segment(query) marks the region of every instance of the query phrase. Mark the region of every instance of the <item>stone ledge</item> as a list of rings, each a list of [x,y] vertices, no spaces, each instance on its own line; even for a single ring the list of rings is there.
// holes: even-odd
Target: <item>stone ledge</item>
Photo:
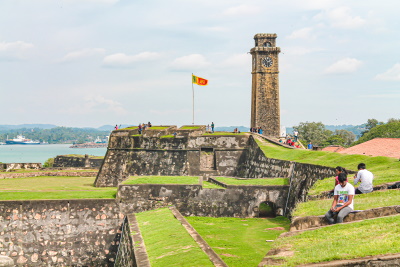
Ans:
[[[135,255],[136,266],[145,267],[151,267],[150,263],[142,235],[141,234],[138,223],[134,214],[130,214],[129,216],[128,214],[128,221],[130,229],[130,233],[132,238],[134,255]]]
[[[213,250],[207,243],[198,233],[187,221],[178,210],[174,207],[169,207],[169,208],[177,220],[179,220],[183,227],[187,230],[190,235],[205,253],[206,253],[210,260],[214,265],[214,266],[221,267],[228,267],[224,261],[220,258],[218,254],[213,251]]]
[[[373,187],[373,191],[376,191],[390,189],[397,189],[395,188],[391,188],[395,185],[399,183],[400,183],[400,181],[395,181],[397,182],[391,182],[379,185]],[[317,195],[310,195],[308,196],[308,200],[315,200],[328,198],[332,198],[332,196],[328,196],[333,192],[331,191],[325,191]],[[347,171],[350,173],[357,173],[354,171]]]
[[[356,211],[351,213],[344,218],[344,222],[351,222],[363,220],[368,219],[388,216],[392,215],[396,215],[400,213],[400,204],[395,206],[383,207],[377,208],[361,211]],[[298,217],[293,220],[290,227],[290,231],[295,231],[302,230],[324,226],[329,225],[324,216],[325,215],[317,216]]]
[[[344,266],[349,267],[372,266],[400,266],[400,253],[396,253],[398,254],[391,254],[372,256],[361,258],[345,260],[340,260],[328,262],[323,263],[323,262],[312,264],[299,265],[299,266],[306,267],[310,266],[321,267],[339,267]]]

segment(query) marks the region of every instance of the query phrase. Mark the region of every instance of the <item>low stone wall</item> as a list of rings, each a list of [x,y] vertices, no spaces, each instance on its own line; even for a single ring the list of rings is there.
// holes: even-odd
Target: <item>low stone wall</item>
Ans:
[[[400,213],[400,206],[390,206],[388,207],[383,207],[377,208],[361,211],[351,213],[344,218],[344,222],[350,222],[368,219],[387,216],[396,215]],[[312,216],[293,218],[290,228],[290,231],[295,231],[302,230],[319,227],[329,225],[324,216]]]
[[[88,168],[92,168],[99,169],[103,161],[103,158],[93,158],[86,154],[84,157],[64,156],[62,155],[55,157],[53,167],[64,167],[62,168],[69,167],[80,168],[84,167]]]
[[[395,253],[397,254],[380,255],[354,259],[348,260],[339,260],[328,262],[322,262],[314,264],[310,264],[300,265],[298,266],[307,267],[361,267],[365,266],[366,267],[389,267],[400,266],[400,253]]]
[[[42,164],[40,163],[0,163],[0,170],[11,171],[9,170],[26,169],[40,169],[42,168]]]
[[[57,172],[53,172],[39,171],[37,172],[17,173],[8,172],[6,173],[1,173],[0,171],[0,179],[20,178],[24,177],[28,177],[49,176],[58,176],[79,177],[94,177],[96,176],[98,172],[92,172],[94,171],[87,172],[83,171],[79,172],[80,171],[68,172],[61,172],[63,171]]]
[[[185,216],[201,216],[224,217],[258,217],[258,212],[260,203],[267,201],[274,204],[278,214],[282,213],[288,193],[288,186],[243,186],[224,189],[213,189],[203,188],[199,185],[149,184],[141,184],[139,185],[119,185],[117,196],[117,201],[120,202],[121,209],[126,213],[140,212],[173,205]]]
[[[114,200],[90,200],[85,200],[8,201],[0,201],[0,254],[12,258],[17,266],[107,266],[113,263],[117,246],[115,238],[123,219],[123,215]]]

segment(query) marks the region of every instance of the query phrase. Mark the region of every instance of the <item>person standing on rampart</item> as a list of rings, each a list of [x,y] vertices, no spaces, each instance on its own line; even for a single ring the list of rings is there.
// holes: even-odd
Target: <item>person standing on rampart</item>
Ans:
[[[213,134],[214,132],[214,126],[215,126],[213,122],[212,121],[211,128]]]

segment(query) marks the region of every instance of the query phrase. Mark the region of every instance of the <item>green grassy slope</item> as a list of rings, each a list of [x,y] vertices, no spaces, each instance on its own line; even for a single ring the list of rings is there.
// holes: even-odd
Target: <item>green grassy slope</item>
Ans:
[[[138,221],[140,230],[143,237],[144,241],[151,265],[152,266],[213,266],[207,255],[202,250],[177,219],[173,215],[171,211],[167,208],[160,209],[138,213],[137,212],[136,217]]]
[[[279,217],[271,219],[257,218],[230,218],[224,217],[220,218],[202,217],[185,217],[188,221],[211,247],[230,267],[257,266],[271,247],[272,243],[265,240],[274,240],[282,233],[288,230],[290,221],[284,217]],[[201,265],[192,265],[196,267]]]

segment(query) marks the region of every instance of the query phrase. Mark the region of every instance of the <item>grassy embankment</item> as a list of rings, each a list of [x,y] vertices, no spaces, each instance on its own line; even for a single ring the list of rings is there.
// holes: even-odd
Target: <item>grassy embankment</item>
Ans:
[[[9,179],[0,179],[0,200],[22,200],[55,199],[94,199],[115,198],[117,187],[94,187],[93,184],[96,177],[76,177],[54,176],[40,176],[38,177],[17,178]]]
[[[228,185],[250,185],[267,186],[284,185],[288,185],[288,179],[286,178],[266,178],[246,179],[237,179],[229,177],[214,177],[214,179],[219,181]]]
[[[278,239],[274,244],[273,248],[280,248],[291,251],[295,254],[290,257],[276,257],[286,261],[285,266],[296,266],[301,264],[312,263],[344,259],[351,259],[368,256],[395,253],[399,253],[400,241],[400,215],[395,216],[385,217],[346,224],[339,224],[310,231],[306,231],[294,236]]]
[[[177,219],[176,219],[168,208],[161,209],[137,213],[136,217],[138,221],[140,230],[144,240],[151,265],[152,266],[213,266],[207,255],[202,250]]]
[[[185,217],[188,221],[211,247],[230,267],[253,266],[257,266],[272,246],[272,242],[266,242],[266,240],[274,240],[282,233],[288,231],[290,222],[286,217],[266,218],[232,218],[224,217],[220,218],[204,217]]]
[[[312,263],[342,259],[347,259],[398,252],[400,244],[399,234],[400,230],[400,216],[391,216],[347,224],[341,224],[306,232],[294,236],[278,239],[272,247],[294,252],[292,257],[280,257],[285,260],[284,266],[295,266],[299,264]],[[360,162],[366,163],[369,170],[373,172],[375,176],[374,185],[400,180],[400,162],[396,159],[384,157],[374,157],[359,155],[349,155],[329,152],[298,150],[290,150],[286,148],[277,146],[265,141],[257,141],[267,157],[333,167],[341,166],[354,171]],[[400,204],[400,190],[385,190],[357,196],[355,198],[355,209],[367,209]],[[294,212],[294,216],[324,215],[332,203],[332,199],[307,201],[299,204]],[[329,178],[317,182],[309,194],[317,194],[333,189],[334,180]],[[355,241],[357,250],[354,248]]]
[[[188,184],[192,185],[199,184],[199,177],[197,176],[131,176],[125,181],[121,183],[124,184]],[[203,187],[206,188],[224,189],[223,187],[204,181],[203,183]]]
[[[262,150],[267,157],[286,160],[332,167],[341,166],[349,170],[356,170],[359,163],[362,162],[366,164],[368,170],[374,173],[374,185],[384,184],[389,182],[400,181],[400,162],[398,159],[385,157],[376,157],[360,155],[351,155],[320,151],[313,151],[298,149],[290,149],[275,145],[265,141],[256,140]],[[318,181],[308,194],[314,195],[333,189],[334,182],[333,179],[323,179],[325,180]]]

